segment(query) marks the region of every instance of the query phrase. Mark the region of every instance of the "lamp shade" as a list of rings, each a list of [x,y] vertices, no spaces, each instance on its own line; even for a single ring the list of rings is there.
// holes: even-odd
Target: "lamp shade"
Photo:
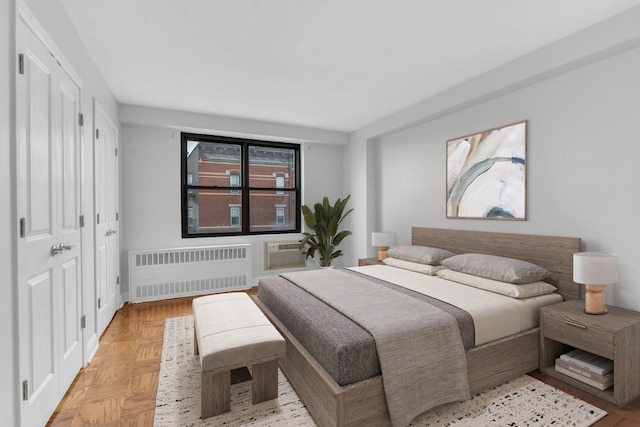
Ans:
[[[372,245],[376,247],[388,247],[396,245],[396,232],[373,232],[371,237]]]
[[[586,252],[582,252],[573,254],[573,278],[574,282],[582,284],[605,285],[616,283],[618,280],[618,255],[614,253]]]

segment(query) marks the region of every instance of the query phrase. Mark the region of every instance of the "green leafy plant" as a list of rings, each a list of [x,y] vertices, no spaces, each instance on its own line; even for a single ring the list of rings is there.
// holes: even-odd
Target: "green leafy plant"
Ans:
[[[313,212],[307,205],[302,205],[302,211],[305,223],[307,227],[311,232],[302,232],[303,237],[300,241],[300,248],[307,258],[316,258],[320,267],[330,267],[333,260],[342,255],[342,251],[337,249],[338,245],[348,236],[353,232],[345,230],[338,232],[338,228],[342,222],[353,210],[344,211],[351,195],[349,195],[342,200],[338,198],[333,206],[325,196],[322,203],[315,203]]]

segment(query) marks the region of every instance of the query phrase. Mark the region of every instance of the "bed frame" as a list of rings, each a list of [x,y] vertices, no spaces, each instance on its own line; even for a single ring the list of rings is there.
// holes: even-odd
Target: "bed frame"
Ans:
[[[387,426],[391,424],[387,408],[381,375],[342,387],[330,376],[259,299],[255,296],[254,300],[285,338],[287,345],[287,355],[278,364],[319,426]],[[548,281],[556,286],[565,300],[578,299],[579,288],[572,280],[572,254],[582,250],[580,238],[425,228],[413,227],[411,244],[443,248],[456,253],[482,253],[505,256],[525,260],[544,267],[553,273]],[[466,350],[470,391],[472,395],[539,368],[539,327],[521,333]]]

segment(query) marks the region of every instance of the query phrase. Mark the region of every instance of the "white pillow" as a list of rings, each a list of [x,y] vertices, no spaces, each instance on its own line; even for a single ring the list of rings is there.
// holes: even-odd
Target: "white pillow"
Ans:
[[[523,284],[515,284],[493,280],[481,277],[459,272],[448,269],[444,269],[435,273],[438,277],[489,291],[511,297],[519,299],[553,293],[558,289],[548,283],[540,281]]]
[[[404,269],[421,273],[429,275],[435,275],[437,271],[444,269],[446,267],[439,265],[435,266],[403,260],[391,257],[383,259],[384,264]]]

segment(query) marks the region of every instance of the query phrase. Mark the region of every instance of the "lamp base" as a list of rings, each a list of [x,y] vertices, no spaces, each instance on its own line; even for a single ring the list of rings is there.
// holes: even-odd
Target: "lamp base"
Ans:
[[[381,246],[379,247],[378,248],[378,260],[381,261],[387,258],[388,258],[388,255],[386,253],[386,251],[391,247],[387,246]]]
[[[606,302],[605,300],[606,296],[604,292],[605,285],[594,285],[586,284],[585,305],[585,313],[590,314],[598,315],[599,314],[606,314],[608,311],[606,307]]]
[[[593,312],[587,311],[585,308],[584,312],[587,314],[594,315],[600,315],[608,313],[608,309],[603,310],[605,311],[597,312]]]

